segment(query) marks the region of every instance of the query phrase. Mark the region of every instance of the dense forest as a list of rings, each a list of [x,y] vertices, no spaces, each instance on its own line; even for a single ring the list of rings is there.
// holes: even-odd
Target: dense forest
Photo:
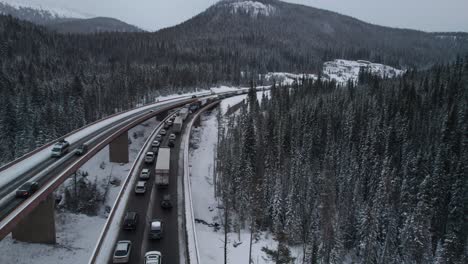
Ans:
[[[348,88],[337,88],[334,83],[307,80],[291,89],[273,86],[270,99],[266,96],[258,100],[252,89],[238,115],[225,119],[224,129],[220,130],[217,171],[217,194],[223,202],[226,229],[234,231],[246,226],[254,234],[267,230],[274,233],[279,242],[274,263],[291,263],[285,245],[303,245],[304,257],[299,263],[342,263],[344,259],[352,257],[357,263],[468,263],[468,223],[466,216],[468,201],[467,169],[468,151],[468,57],[451,64],[438,66],[426,71],[410,71],[398,80],[384,80],[361,70],[358,85],[349,82]]]
[[[271,0],[261,0],[275,6],[275,13],[270,16],[253,17],[245,12],[233,13],[228,5],[229,1],[223,1],[182,24],[153,33],[137,32],[130,33],[58,34],[36,25],[7,16],[0,16],[0,153],[0,165],[86,124],[108,115],[146,103],[153,102],[158,95],[210,87],[219,84],[246,85],[260,73],[274,72],[319,73],[324,61],[338,58],[349,59],[366,59],[399,67],[423,67],[452,59],[459,53],[468,51],[468,34],[459,33],[454,39],[450,33],[433,34],[411,30],[394,29],[376,26],[345,16],[323,10]]]

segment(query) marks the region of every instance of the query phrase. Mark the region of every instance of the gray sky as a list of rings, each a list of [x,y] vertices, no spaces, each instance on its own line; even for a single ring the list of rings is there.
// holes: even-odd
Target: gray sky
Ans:
[[[283,0],[287,2],[293,2],[338,12],[347,15],[355,17],[361,20],[375,24],[394,27],[418,29],[428,31],[463,31],[468,32],[468,0]],[[72,8],[87,13],[99,16],[107,16],[114,17],[147,30],[153,31],[158,29],[175,25],[184,21],[203,11],[211,5],[217,2],[217,0],[2,0],[6,1],[22,1],[39,2],[45,6],[48,2],[58,6]]]

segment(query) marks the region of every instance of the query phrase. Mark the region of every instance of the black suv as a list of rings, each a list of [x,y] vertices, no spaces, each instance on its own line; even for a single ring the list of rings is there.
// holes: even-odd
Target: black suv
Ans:
[[[132,230],[136,229],[137,224],[138,220],[138,214],[135,212],[127,212],[124,219],[123,225],[123,229],[130,230]]]
[[[26,198],[30,196],[39,189],[39,184],[36,182],[27,182],[21,186],[16,192],[16,197],[21,198]]]
[[[165,194],[162,199],[161,203],[161,207],[164,209],[168,209],[172,208],[171,195],[169,194]]]

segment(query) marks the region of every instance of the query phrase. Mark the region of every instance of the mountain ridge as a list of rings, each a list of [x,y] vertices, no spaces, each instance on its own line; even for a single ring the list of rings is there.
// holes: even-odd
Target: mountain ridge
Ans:
[[[228,4],[253,1],[226,0],[218,2],[203,12],[176,26],[159,30],[156,34],[163,39],[167,39],[184,46],[191,46],[202,45],[206,47],[202,42],[208,42],[218,49],[223,49],[223,44],[230,45],[235,42],[239,45],[242,52],[251,49],[257,53],[276,52],[281,57],[303,57],[310,64],[315,65],[315,71],[323,62],[339,58],[354,60],[364,59],[401,68],[420,67],[453,60],[456,55],[468,52],[468,37],[457,38],[455,42],[437,38],[431,33],[418,30],[394,28],[371,24],[349,16],[330,11],[297,4],[293,4],[275,0],[267,0],[255,1],[272,5],[277,11],[273,16],[254,16],[240,12],[234,13]],[[304,68],[297,71],[304,72]]]
[[[144,30],[114,18],[102,17],[97,17],[67,8],[51,6],[44,6],[39,4],[21,1],[15,1],[0,1],[0,14],[11,15],[20,19],[44,26],[60,33],[79,33],[83,34],[101,32],[140,32]]]

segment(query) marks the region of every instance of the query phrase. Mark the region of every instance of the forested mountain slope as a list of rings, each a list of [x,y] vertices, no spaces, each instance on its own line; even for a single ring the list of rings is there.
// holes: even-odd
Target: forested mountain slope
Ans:
[[[249,104],[243,105],[240,115],[229,120],[218,147],[218,195],[223,201],[223,206],[228,213],[228,224],[233,219],[240,219],[241,223],[227,227],[234,230],[240,226],[250,226],[254,232],[271,230],[279,240],[280,259],[288,259],[287,252],[281,244],[304,245],[304,263],[343,263],[344,257],[352,257],[356,263],[466,263],[468,259],[467,245],[468,229],[466,218],[468,195],[467,161],[468,155],[468,57],[448,66],[438,66],[428,71],[408,73],[399,79],[385,81],[364,72],[360,73],[360,84],[346,89],[334,89],[335,84],[309,81],[293,89],[275,88],[271,90],[271,100],[264,97],[258,106],[255,92],[249,93]]]
[[[319,73],[323,60],[339,58],[364,59],[396,65],[425,67],[439,61],[445,61],[467,50],[466,34],[458,34],[455,39],[448,33],[430,34],[415,31],[392,29],[375,26],[331,12],[272,0],[250,1],[222,1],[201,14],[180,25],[153,33],[138,32],[132,33],[58,34],[44,28],[6,16],[0,16],[0,88],[1,98],[0,115],[1,151],[0,163],[10,160],[44,143],[95,119],[152,100],[159,92],[185,88],[206,87],[220,83],[245,84],[258,77],[257,73],[278,72]]]
[[[144,31],[134,26],[113,18],[101,17],[94,17],[96,18],[84,19],[77,19],[49,24],[48,23],[47,27],[58,32],[63,33],[82,33],[80,34],[103,32],[141,32]]]
[[[455,59],[456,55],[468,52],[468,36],[463,34],[458,38],[441,38],[429,33],[413,30],[391,28],[374,25],[340,14],[310,7],[273,0],[244,1],[240,0],[221,1],[204,12],[181,24],[158,32],[157,37],[176,43],[181,51],[197,54],[214,54],[232,65],[245,71],[254,70],[262,72],[270,71],[317,72],[323,62],[339,58],[356,60],[364,59],[402,68],[427,66],[439,62],[447,62]]]
[[[103,35],[103,39],[108,38],[108,42],[98,40],[89,35],[64,35],[50,32],[45,29],[26,22],[22,22],[12,17],[0,16],[0,154],[0,163],[6,162],[66,133],[104,116],[133,107],[138,103],[152,102],[159,93],[169,92],[166,83],[167,77],[159,69],[155,68],[152,60],[147,63],[135,61],[118,55],[100,56],[94,55],[85,47],[94,45],[111,49],[114,45],[112,39],[113,34]],[[126,47],[130,49],[137,47]]]

